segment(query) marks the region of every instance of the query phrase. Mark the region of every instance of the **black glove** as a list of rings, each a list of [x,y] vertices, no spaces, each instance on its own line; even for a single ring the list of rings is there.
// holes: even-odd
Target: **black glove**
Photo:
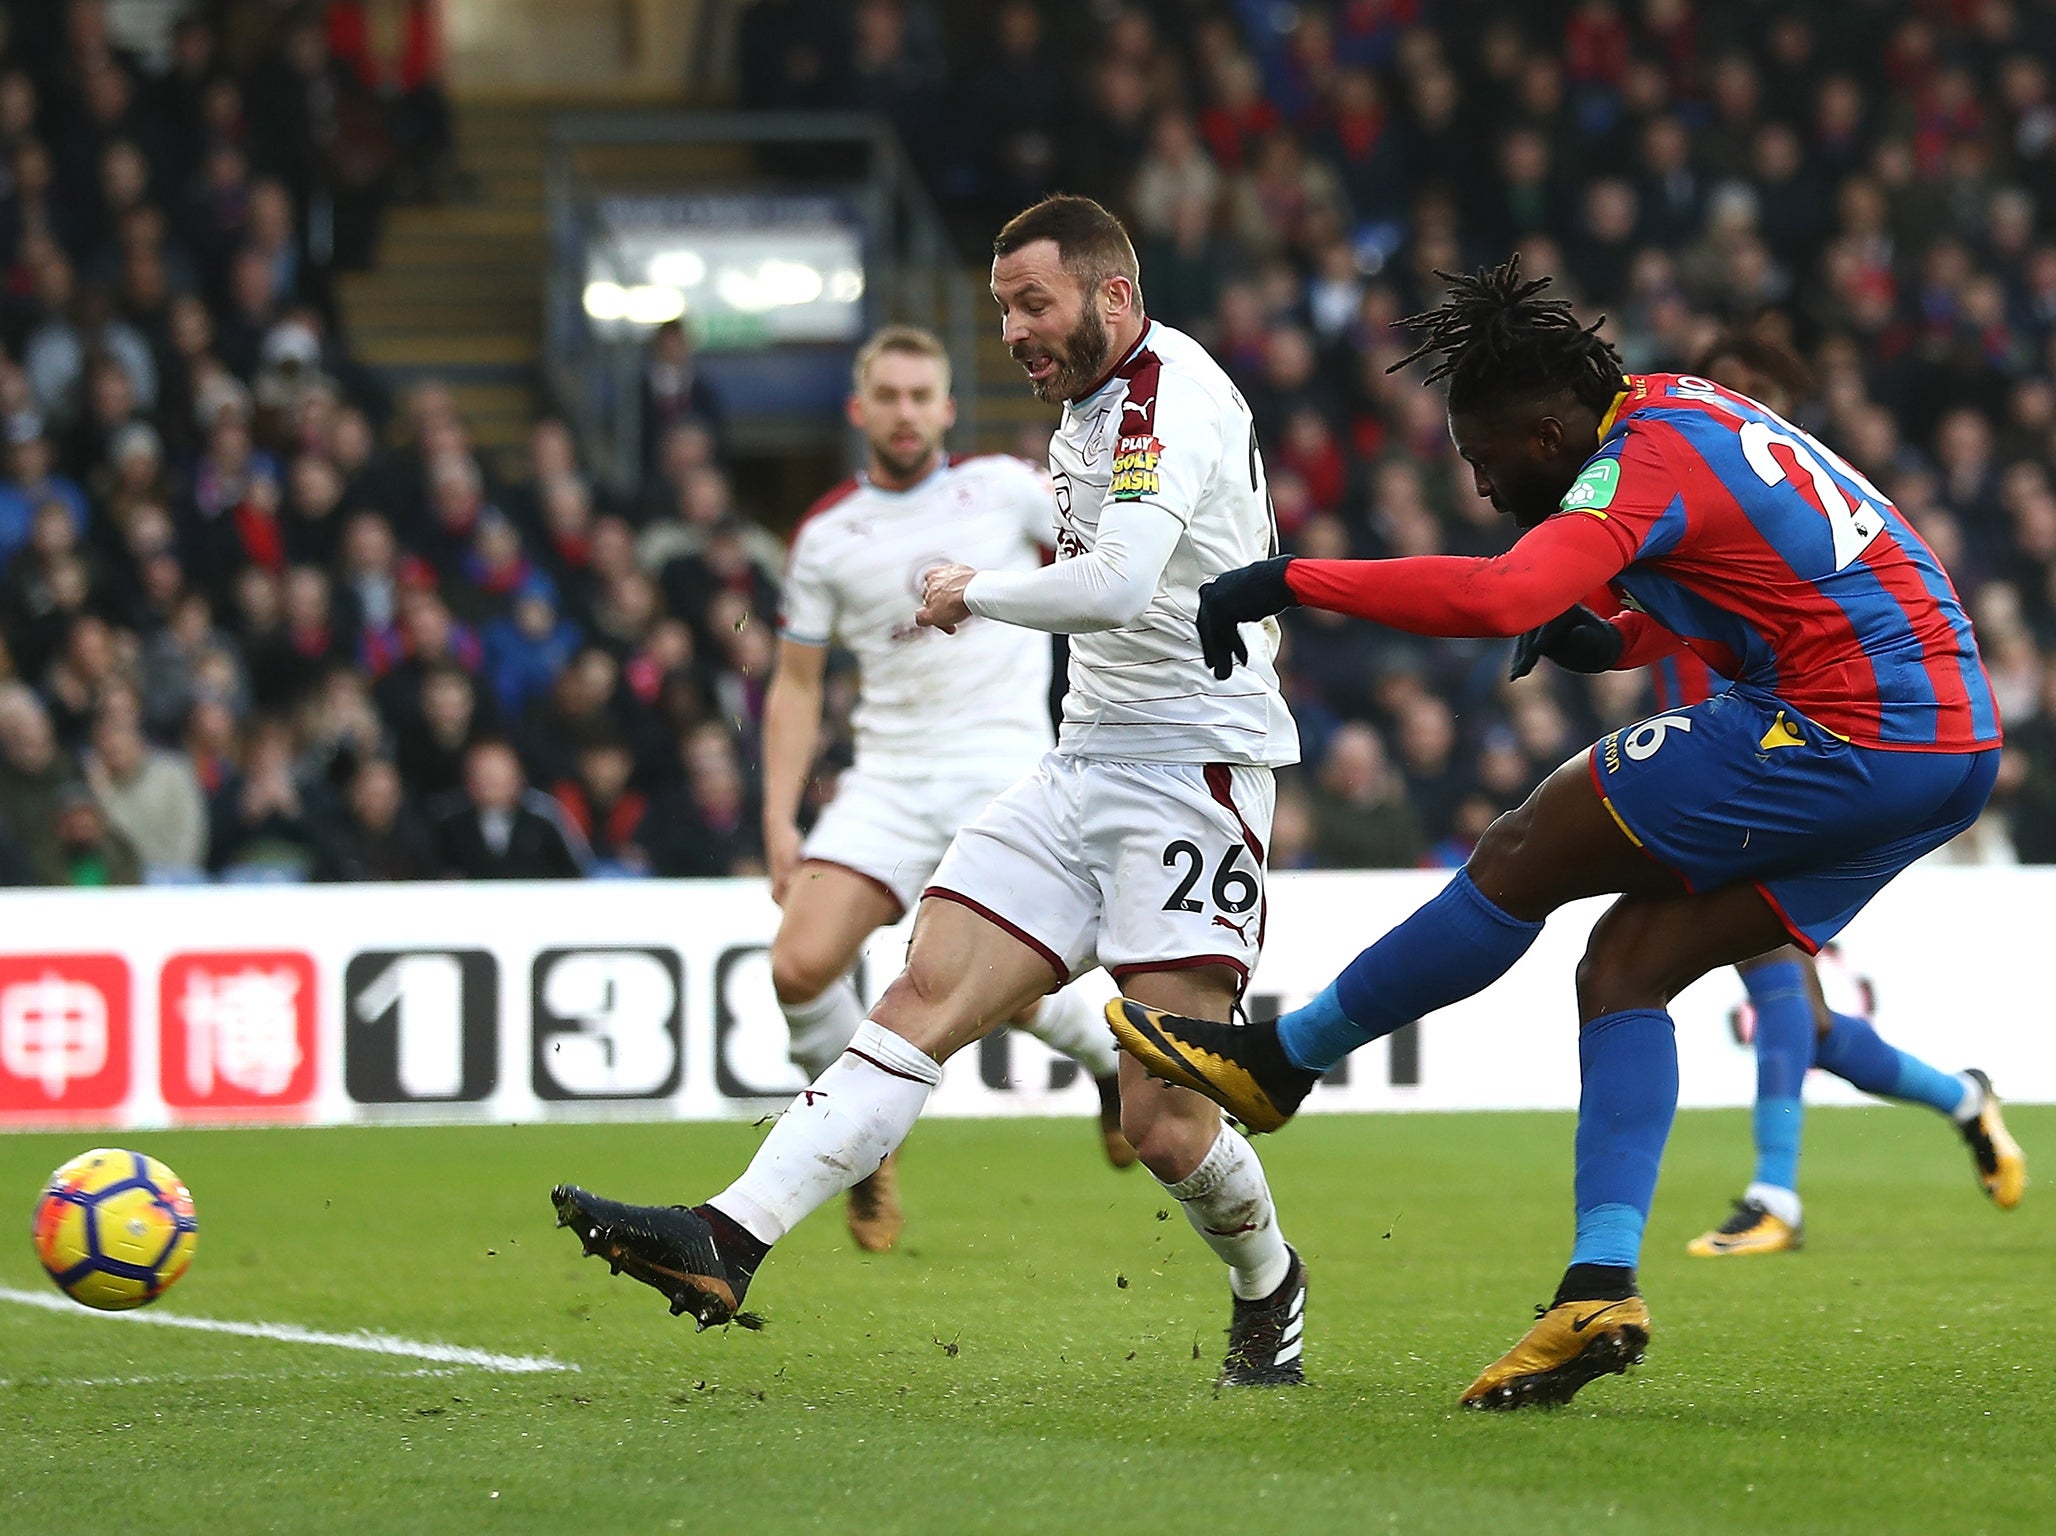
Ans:
[[[1575,605],[1558,617],[1517,637],[1509,669],[1509,680],[1516,680],[1528,674],[1545,655],[1564,669],[1582,673],[1597,673],[1611,670],[1618,661],[1625,643],[1617,627],[1583,605]]]
[[[1230,571],[1204,584],[1199,591],[1199,609],[1196,622],[1204,660],[1217,678],[1228,679],[1236,662],[1247,662],[1248,650],[1238,628],[1241,624],[1260,621],[1298,604],[1285,579],[1291,556],[1280,556]]]

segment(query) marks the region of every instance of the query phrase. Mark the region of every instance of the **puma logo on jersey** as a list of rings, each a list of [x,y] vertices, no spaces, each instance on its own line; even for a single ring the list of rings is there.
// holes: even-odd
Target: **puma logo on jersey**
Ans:
[[[1140,400],[1130,399],[1123,402],[1123,412],[1132,412],[1147,417],[1153,404],[1154,393]]]
[[[1249,919],[1245,918],[1239,922],[1233,921],[1219,914],[1215,914],[1212,920],[1214,925],[1222,927],[1235,933],[1240,940],[1246,944],[1249,940],[1247,929]]]

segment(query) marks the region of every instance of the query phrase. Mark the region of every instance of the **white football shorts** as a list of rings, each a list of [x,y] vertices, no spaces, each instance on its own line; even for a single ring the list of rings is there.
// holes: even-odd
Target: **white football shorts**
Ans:
[[[1227,965],[1246,981],[1261,951],[1265,917],[1264,866],[1275,800],[1274,774],[1263,766],[1122,761],[1076,757],[1053,752],[958,833],[924,894],[960,903],[985,916],[1044,955],[1061,983],[1101,964],[1117,979],[1140,972]]]
[[[956,833],[975,818],[1019,777],[888,778],[853,768],[841,774],[836,793],[803,844],[802,857],[844,867],[883,887],[897,900],[903,912],[914,907]]]

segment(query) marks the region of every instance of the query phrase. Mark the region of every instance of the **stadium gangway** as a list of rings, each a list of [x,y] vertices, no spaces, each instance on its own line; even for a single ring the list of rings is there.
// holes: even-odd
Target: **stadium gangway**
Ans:
[[[925,326],[943,337],[959,380],[976,379],[975,341],[982,300],[958,260],[945,226],[888,121],[860,113],[758,113],[630,110],[571,111],[552,120],[544,165],[551,254],[545,288],[544,369],[550,389],[566,409],[598,472],[619,489],[632,490],[641,473],[640,373],[647,327],[600,328],[586,313],[585,288],[592,251],[607,251],[611,237],[598,210],[609,195],[648,193],[819,191],[819,165],[837,152],[862,156],[862,177],[837,184],[859,209],[864,224],[864,326],[897,321]],[[711,185],[654,185],[636,177],[616,183],[580,162],[611,149],[663,147],[743,147],[759,162],[770,149],[782,164],[810,166],[814,175],[768,172]],[[788,446],[843,430],[839,413],[831,420],[759,422],[758,439],[782,437]],[[958,440],[976,441],[977,390],[959,390]],[[830,152],[810,163],[804,152],[810,149]]]

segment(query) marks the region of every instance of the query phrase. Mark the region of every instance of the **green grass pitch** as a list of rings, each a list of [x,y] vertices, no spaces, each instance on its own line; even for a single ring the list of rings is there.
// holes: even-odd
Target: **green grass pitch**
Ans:
[[[750,1296],[771,1327],[700,1335],[552,1228],[547,1189],[567,1177],[632,1198],[698,1197],[723,1183],[762,1133],[742,1125],[289,1130],[131,1135],[190,1181],[203,1223],[199,1258],[163,1312],[395,1335],[576,1362],[578,1373],[509,1375],[285,1342],[159,1328],[0,1302],[0,1532],[477,1531],[1187,1531],[1820,1532],[2049,1532],[2056,1521],[2056,1189],[2001,1214],[1987,1206],[1949,1129],[1924,1111],[1816,1110],[1803,1167],[1812,1245],[1799,1256],[1698,1262],[1681,1251],[1745,1182],[1746,1117],[1734,1112],[1679,1117],[1642,1274],[1657,1326],[1648,1364],[1554,1414],[1468,1415],[1454,1401],[1475,1371],[1515,1339],[1566,1254],[1571,1118],[1561,1115],[1312,1117],[1261,1143],[1290,1233],[1312,1263],[1307,1389],[1217,1397],[1212,1387],[1227,1305],[1220,1271],[1144,1173],[1106,1170],[1085,1122],[933,1122],[920,1127],[904,1160],[910,1226],[901,1251],[875,1260],[852,1251],[832,1210],[782,1244]],[[0,1137],[0,1184],[18,1203],[15,1237],[0,1242],[0,1286],[49,1291],[27,1242],[28,1207],[43,1175],[89,1142],[81,1136]],[[2011,1112],[2029,1156],[2056,1157],[2056,1108]]]

